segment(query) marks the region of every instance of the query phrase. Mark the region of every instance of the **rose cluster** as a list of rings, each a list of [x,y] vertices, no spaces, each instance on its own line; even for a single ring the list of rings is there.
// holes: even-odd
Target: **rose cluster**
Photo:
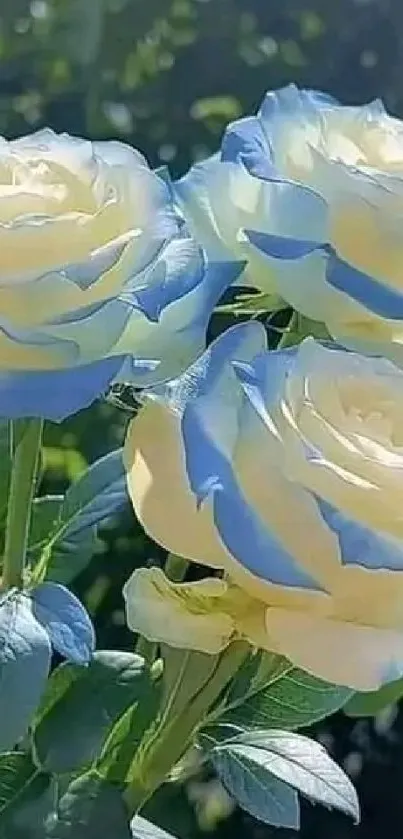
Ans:
[[[403,676],[403,238],[403,123],[387,114],[379,101],[361,107],[343,106],[327,95],[290,86],[267,94],[257,115],[229,124],[218,151],[174,183],[150,169],[140,153],[118,142],[93,143],[46,131],[13,142],[2,141],[0,164],[0,414],[5,417],[32,416],[61,419],[91,402],[119,380],[142,389],[142,407],[129,426],[125,449],[128,488],[135,512],[147,532],[167,551],[215,570],[198,582],[171,583],[158,568],[136,570],[124,588],[129,626],[150,639],[215,654],[237,637],[286,657],[294,664],[327,681],[369,691]],[[295,310],[293,345],[268,349],[265,327],[253,320],[228,329],[207,347],[206,333],[210,318],[224,291],[238,282],[269,294],[275,306]],[[304,321],[319,323],[323,341],[307,335]]]

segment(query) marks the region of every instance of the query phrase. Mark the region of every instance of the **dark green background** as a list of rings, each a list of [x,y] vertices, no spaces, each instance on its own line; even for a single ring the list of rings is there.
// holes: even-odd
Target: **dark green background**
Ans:
[[[56,130],[97,138],[120,138],[140,148],[154,165],[168,162],[174,175],[183,172],[192,160],[214,151],[226,122],[256,107],[266,89],[294,81],[305,86],[323,88],[347,102],[360,102],[380,96],[394,113],[403,115],[403,0],[158,0],[0,0],[0,132],[10,138],[48,124]],[[401,832],[403,779],[402,716],[394,709],[374,722],[351,723],[341,715],[315,732],[352,774],[357,783],[363,806],[363,825],[356,829],[343,818],[308,805],[304,809],[302,836],[307,839],[350,839],[378,839],[382,833],[392,836]],[[131,647],[133,641],[123,624],[121,586],[134,566],[163,557],[157,547],[145,539],[129,511],[104,534],[104,549],[76,583],[96,620],[99,645]],[[104,403],[67,422],[64,427],[47,428],[46,468],[47,489],[59,489],[80,473],[84,465],[122,442],[127,415]],[[154,817],[186,839],[198,839],[200,826],[213,828],[217,818],[225,813],[215,786],[204,777],[184,790],[170,789],[154,804]],[[280,839],[285,831],[273,831],[238,813],[216,826],[215,839],[263,839],[274,834]]]

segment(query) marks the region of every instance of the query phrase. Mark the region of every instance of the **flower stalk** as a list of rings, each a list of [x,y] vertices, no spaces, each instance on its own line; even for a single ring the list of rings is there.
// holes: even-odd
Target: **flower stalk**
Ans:
[[[30,420],[16,420],[12,422],[12,437],[13,461],[9,492],[6,527],[2,587],[6,590],[16,587],[22,589],[32,507],[39,464],[43,425],[43,421],[39,419]]]
[[[249,645],[243,642],[234,642],[220,654],[216,656],[187,651],[171,651],[173,656],[168,655],[165,659],[166,672],[163,676],[168,683],[168,690],[163,691],[159,713],[137,749],[127,777],[128,782],[124,796],[130,814],[134,815],[140,811],[158,788],[166,781],[171,771],[184,755],[212,709],[235,674],[249,653],[250,649]]]

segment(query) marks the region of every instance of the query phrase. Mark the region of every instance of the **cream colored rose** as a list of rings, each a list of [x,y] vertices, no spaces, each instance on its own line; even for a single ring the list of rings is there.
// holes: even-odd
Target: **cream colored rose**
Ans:
[[[292,307],[307,317],[326,324],[329,333],[339,342],[360,351],[381,354],[403,367],[403,243],[401,234],[403,207],[403,122],[387,114],[380,100],[361,106],[343,106],[327,95],[290,85],[267,93],[256,116],[238,120],[228,126],[219,151],[212,159],[194,166],[176,185],[181,208],[198,238],[210,253],[224,250],[241,255],[247,262],[242,279],[264,291],[277,294]]]
[[[183,229],[183,223],[173,208],[170,190],[137,150],[118,142],[92,142],[47,130],[10,142],[0,137],[0,414],[4,416],[42,415],[58,419],[90,402],[118,377],[141,387],[179,373],[204,348],[206,323],[222,291],[240,271],[238,266],[223,265],[219,270],[207,262],[199,246]]]
[[[393,364],[321,345],[309,338],[293,350],[266,352],[264,330],[256,323],[248,323],[225,332],[191,370],[152,397],[131,425],[125,447],[129,489],[137,516],[151,535],[168,550],[224,571],[225,576],[245,592],[245,603],[254,598],[256,616],[264,610],[265,633],[259,635],[259,645],[289,658],[294,664],[326,680],[361,690],[371,690],[403,674],[403,375]],[[200,632],[198,649],[203,649],[203,636]]]

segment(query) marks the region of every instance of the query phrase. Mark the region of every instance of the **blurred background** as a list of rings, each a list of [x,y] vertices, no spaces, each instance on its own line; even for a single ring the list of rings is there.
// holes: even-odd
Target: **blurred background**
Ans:
[[[393,114],[403,116],[403,0],[0,0],[0,133],[11,138],[47,125],[56,130],[101,139],[118,138],[139,148],[154,166],[168,164],[174,176],[184,172],[191,162],[215,150],[226,122],[255,109],[267,89],[294,81],[301,86],[322,88],[347,103],[360,103],[380,96]],[[308,805],[304,806],[301,839],[377,839],[382,832],[392,838],[403,823],[403,714],[393,705],[373,720],[350,720],[341,714],[317,727],[313,733],[327,746],[356,782],[363,807],[363,823],[358,829],[341,816]],[[159,549],[145,538],[129,510],[103,534],[98,553],[89,563],[86,555],[78,558],[77,592],[84,598],[96,622],[99,647],[133,648],[133,637],[124,628],[121,587],[134,566],[164,559]],[[283,838],[289,831],[275,831],[238,812],[212,776],[197,775],[184,786],[170,785],[151,803],[149,815],[182,839],[254,839]],[[49,427],[46,433],[46,491],[57,491],[79,475],[87,463],[122,443],[128,413],[106,402],[70,420],[63,428]]]

